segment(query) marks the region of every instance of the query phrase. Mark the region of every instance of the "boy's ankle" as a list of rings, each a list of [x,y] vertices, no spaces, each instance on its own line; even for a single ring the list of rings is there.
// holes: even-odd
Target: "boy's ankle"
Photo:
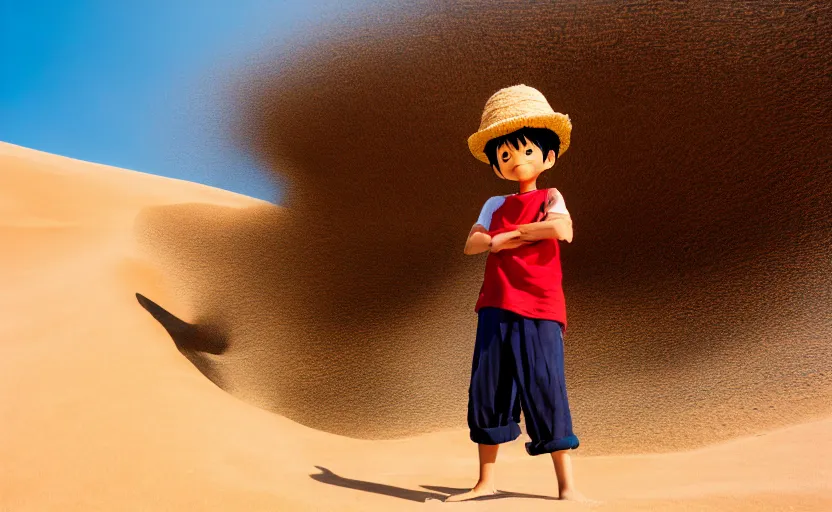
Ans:
[[[476,490],[487,490],[496,491],[496,487],[493,481],[478,481],[474,487],[473,489]]]

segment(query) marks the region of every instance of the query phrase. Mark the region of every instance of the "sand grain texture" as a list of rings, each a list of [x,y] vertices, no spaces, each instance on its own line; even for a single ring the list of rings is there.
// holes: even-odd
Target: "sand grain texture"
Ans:
[[[538,185],[559,187],[574,218],[575,243],[561,245],[569,326],[566,342],[566,371],[577,431],[589,453],[602,454],[686,449],[823,417],[832,411],[832,162],[832,66],[832,3],[811,1],[699,4],[676,2],[430,2],[408,8],[375,8],[308,36],[310,41],[241,79],[240,141],[286,182],[288,214],[265,234],[252,217],[240,219],[238,230],[201,220],[203,241],[225,232],[248,261],[217,254],[214,259],[251,286],[228,294],[214,287],[197,300],[237,333],[229,348],[240,356],[219,371],[235,382],[232,392],[313,428],[361,438],[388,438],[463,425],[475,321],[472,311],[482,276],[483,258],[462,256],[463,241],[487,197],[517,191],[468,154],[465,139],[477,128],[484,102],[498,88],[519,82],[534,86],[573,120],[573,146]],[[173,269],[196,265],[187,255],[196,243],[177,236],[158,247],[169,247]],[[199,276],[189,276],[187,288],[204,290]],[[163,227],[167,212],[149,220]],[[310,410],[309,401],[328,405]]]

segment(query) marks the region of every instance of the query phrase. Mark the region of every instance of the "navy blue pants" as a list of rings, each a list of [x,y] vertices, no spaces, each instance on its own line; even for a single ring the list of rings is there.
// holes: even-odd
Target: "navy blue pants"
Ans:
[[[531,442],[525,444],[530,456],[577,448],[580,442],[572,430],[572,421],[568,403],[565,383],[562,328],[559,322],[527,318],[503,309],[485,307],[480,308],[469,391],[468,420],[471,440],[480,444],[499,444],[515,440],[520,434],[519,422],[521,407]]]

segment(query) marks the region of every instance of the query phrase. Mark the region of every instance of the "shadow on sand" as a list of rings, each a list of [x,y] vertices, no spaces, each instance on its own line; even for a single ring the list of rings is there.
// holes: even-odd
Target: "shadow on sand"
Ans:
[[[225,389],[216,364],[207,354],[216,355],[221,355],[227,350],[228,346],[227,338],[216,329],[211,327],[188,323],[180,319],[143,295],[136,293],[136,297],[140,305],[152,315],[166,330],[173,340],[178,350],[207,377],[220,388]]]
[[[466,492],[470,489],[466,489],[422,485],[421,487],[436,492],[419,491],[383,484],[347,478],[338,475],[326,468],[319,466],[315,466],[322,473],[309,475],[315,480],[327,484],[379,494],[417,502],[424,502],[428,499],[435,499],[443,501],[449,496]],[[551,500],[557,500],[554,497],[501,491],[494,495],[477,498],[470,501],[481,501],[508,498],[525,498]]]

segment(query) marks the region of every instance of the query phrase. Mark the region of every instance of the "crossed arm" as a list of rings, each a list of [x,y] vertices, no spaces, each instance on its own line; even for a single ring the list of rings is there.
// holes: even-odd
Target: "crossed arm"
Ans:
[[[497,252],[518,247],[544,239],[554,238],[571,243],[573,237],[572,222],[570,215],[549,213],[543,221],[517,226],[515,230],[501,233],[491,237],[482,225],[475,224],[469,233],[464,250],[465,255],[479,254],[486,251]]]

